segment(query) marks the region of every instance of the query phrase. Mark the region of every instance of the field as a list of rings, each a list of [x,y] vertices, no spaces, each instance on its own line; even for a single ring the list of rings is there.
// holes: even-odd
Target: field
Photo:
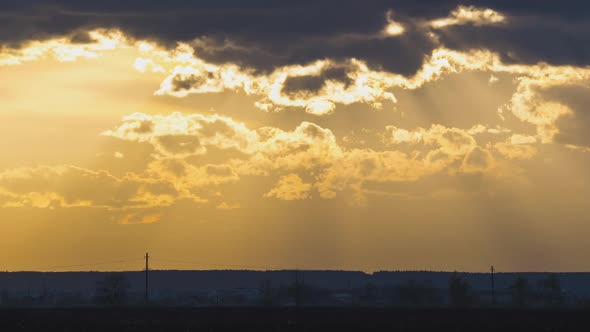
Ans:
[[[513,331],[590,331],[590,312],[578,310],[519,310],[497,309],[447,309],[443,308],[427,309],[392,308],[254,308],[135,308],[110,308],[0,309],[0,331],[140,331],[144,332],[155,331],[353,331]]]

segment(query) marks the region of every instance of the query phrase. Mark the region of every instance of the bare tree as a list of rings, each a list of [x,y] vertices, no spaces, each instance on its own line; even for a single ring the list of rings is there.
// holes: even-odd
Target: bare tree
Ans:
[[[276,293],[274,289],[272,287],[271,280],[269,279],[265,279],[261,284],[259,289],[261,294],[261,297],[262,305],[267,306],[272,306],[276,304]]]
[[[540,298],[546,305],[553,306],[557,306],[563,304],[563,296],[561,287],[561,283],[559,277],[555,274],[550,274],[544,279],[539,281],[539,292]]]
[[[527,278],[520,276],[516,277],[510,287],[510,290],[512,299],[512,303],[516,306],[521,307],[525,307],[529,305],[532,295],[532,291]]]
[[[128,296],[129,283],[123,274],[119,273],[109,273],[104,278],[104,279],[97,282],[95,296],[95,301],[99,304],[103,305],[116,306],[123,305],[127,302]]]
[[[451,277],[449,281],[449,296],[450,304],[455,307],[468,307],[473,305],[476,301],[475,294],[470,284],[455,272]]]

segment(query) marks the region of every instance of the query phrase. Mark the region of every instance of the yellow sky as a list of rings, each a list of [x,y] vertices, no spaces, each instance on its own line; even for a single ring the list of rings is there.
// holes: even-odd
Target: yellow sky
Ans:
[[[416,75],[409,77],[370,69],[358,59],[347,63],[347,84],[328,78],[318,91],[284,92],[287,79],[316,77],[341,65],[329,59],[298,66],[283,66],[270,73],[258,73],[234,64],[215,65],[202,60],[185,44],[172,51],[118,37],[119,43],[99,45],[35,44],[22,52],[38,56],[10,55],[0,67],[0,261],[4,270],[55,269],[62,265],[139,258],[148,250],[153,256],[205,262],[188,266],[171,263],[154,268],[209,268],[227,265],[283,268],[386,270],[417,269],[485,271],[492,263],[500,270],[586,270],[587,234],[588,148],[559,143],[560,123],[574,112],[567,103],[550,99],[543,93],[550,88],[589,83],[590,69],[565,66],[505,64],[491,51],[456,52],[441,48],[433,52]],[[141,269],[140,263],[90,267],[96,269]],[[492,14],[476,18],[457,12],[455,19],[501,20]],[[450,20],[439,24],[460,24]]]

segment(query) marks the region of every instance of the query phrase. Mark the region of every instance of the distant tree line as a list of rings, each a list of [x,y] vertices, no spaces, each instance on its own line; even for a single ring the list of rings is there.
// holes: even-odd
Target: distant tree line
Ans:
[[[172,305],[179,304],[188,305],[249,305],[272,306],[322,305],[359,306],[448,307],[462,308],[493,305],[489,291],[475,290],[465,276],[459,273],[453,273],[449,277],[446,289],[436,287],[431,281],[425,280],[408,279],[397,285],[379,285],[369,282],[360,287],[344,287],[340,289],[322,289],[300,282],[295,282],[290,285],[273,285],[271,278],[264,280],[256,287],[247,289],[247,293],[234,292],[226,290],[215,291],[214,300],[208,294],[195,295],[179,293],[163,302],[155,298],[152,304]],[[502,296],[497,306],[509,306],[517,308],[546,307],[558,307],[566,305],[566,298],[558,274],[548,274],[545,278],[533,283],[524,276],[517,276],[508,287],[497,291],[496,296]],[[109,273],[96,283],[92,299],[95,304],[102,306],[122,306],[143,303],[137,293],[130,293],[130,284],[123,273]],[[67,298],[59,299],[45,291],[37,298],[29,294],[13,294],[3,290],[0,294],[0,305],[9,305],[28,306],[37,303],[52,303],[56,305],[71,303],[81,303],[85,300],[75,294],[69,294]],[[569,297],[567,304],[586,307],[590,307],[590,300],[580,300],[574,304]]]

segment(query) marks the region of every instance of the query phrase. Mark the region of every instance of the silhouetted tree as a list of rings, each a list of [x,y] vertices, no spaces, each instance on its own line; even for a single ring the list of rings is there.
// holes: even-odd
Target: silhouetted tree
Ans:
[[[563,304],[563,296],[559,277],[555,274],[550,274],[544,279],[539,281],[539,294],[541,301],[547,305],[552,306],[557,306]]]
[[[261,297],[262,305],[267,306],[271,306],[275,305],[276,301],[276,293],[274,289],[272,288],[272,284],[270,279],[265,279],[261,284],[259,289],[261,293]]]
[[[124,305],[127,301],[128,295],[128,290],[130,286],[124,275],[120,273],[109,273],[104,278],[104,279],[97,282],[95,296],[95,300],[98,304],[114,306]]]
[[[475,295],[472,289],[470,284],[455,272],[449,279],[449,300],[451,305],[455,307],[468,307],[474,305],[476,300]]]
[[[365,301],[370,303],[374,303],[377,298],[378,294],[378,288],[374,283],[370,282],[369,282],[365,285],[362,296]]]
[[[439,290],[432,285],[431,282],[426,281],[422,282],[418,282],[412,278],[395,287],[395,293],[396,297],[402,304],[411,306],[434,305],[440,303],[440,297]]]
[[[510,287],[510,289],[512,300],[513,305],[520,307],[524,307],[529,305],[532,294],[532,291],[527,278],[521,276],[516,277]]]

